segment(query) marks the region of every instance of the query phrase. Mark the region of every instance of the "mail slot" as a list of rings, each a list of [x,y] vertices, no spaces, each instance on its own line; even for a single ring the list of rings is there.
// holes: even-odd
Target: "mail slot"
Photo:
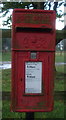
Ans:
[[[51,10],[50,11],[46,10],[32,10],[18,9],[14,9],[12,19],[13,23],[12,21],[12,87],[11,106],[11,111],[18,112],[45,112],[53,110],[54,102],[54,91],[53,93],[54,85],[54,76],[55,50],[55,21],[56,15],[55,17],[55,12]]]

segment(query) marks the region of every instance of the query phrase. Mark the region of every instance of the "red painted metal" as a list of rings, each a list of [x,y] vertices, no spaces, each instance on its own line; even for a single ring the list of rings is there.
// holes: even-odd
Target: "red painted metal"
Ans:
[[[53,110],[54,100],[53,92],[54,86],[54,71],[55,47],[55,12],[51,10],[50,11],[46,10],[32,10],[18,9],[14,9],[13,13],[12,36],[12,88],[11,111],[22,112],[42,112],[49,111]],[[25,93],[25,72],[25,63],[27,62],[41,62],[42,64],[42,92],[40,93]],[[36,58],[34,59],[31,58],[31,52],[36,52]]]

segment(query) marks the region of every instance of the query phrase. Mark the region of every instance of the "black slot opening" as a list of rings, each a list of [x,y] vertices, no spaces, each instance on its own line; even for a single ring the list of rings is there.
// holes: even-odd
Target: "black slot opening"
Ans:
[[[28,32],[26,31],[31,32],[51,32],[52,30],[52,28],[28,28],[20,27],[16,27],[16,32]]]

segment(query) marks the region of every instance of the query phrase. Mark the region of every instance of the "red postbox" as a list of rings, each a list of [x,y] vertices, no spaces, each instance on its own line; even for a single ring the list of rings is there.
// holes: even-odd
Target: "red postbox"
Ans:
[[[30,10],[20,9],[16,9],[13,11],[13,15],[12,34],[12,96],[11,109],[12,111],[21,112],[38,112],[51,111],[53,108],[54,99],[53,95],[54,79],[54,69],[55,45],[55,12],[51,10],[50,11],[46,10]]]

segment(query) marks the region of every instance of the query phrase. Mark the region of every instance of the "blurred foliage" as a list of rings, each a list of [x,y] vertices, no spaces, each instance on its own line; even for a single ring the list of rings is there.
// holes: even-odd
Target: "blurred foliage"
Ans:
[[[57,9],[63,5],[66,6],[66,5],[65,1],[64,3],[63,0],[59,1],[61,2],[49,2],[51,1],[45,2],[4,2],[0,3],[2,4],[1,8],[1,12],[4,14],[2,15],[3,17],[7,15],[7,12],[8,14],[11,8],[13,10],[15,8],[19,8],[26,9],[24,8],[29,9],[31,9],[29,8],[34,9],[38,9],[51,10],[51,9],[55,10],[56,14],[57,17],[60,18],[64,15],[62,12],[62,11],[61,9],[59,13]],[[7,20],[4,20],[3,25],[7,25],[11,27],[11,25],[12,13],[8,18],[7,16]],[[53,6],[53,7],[52,8],[52,6]]]

